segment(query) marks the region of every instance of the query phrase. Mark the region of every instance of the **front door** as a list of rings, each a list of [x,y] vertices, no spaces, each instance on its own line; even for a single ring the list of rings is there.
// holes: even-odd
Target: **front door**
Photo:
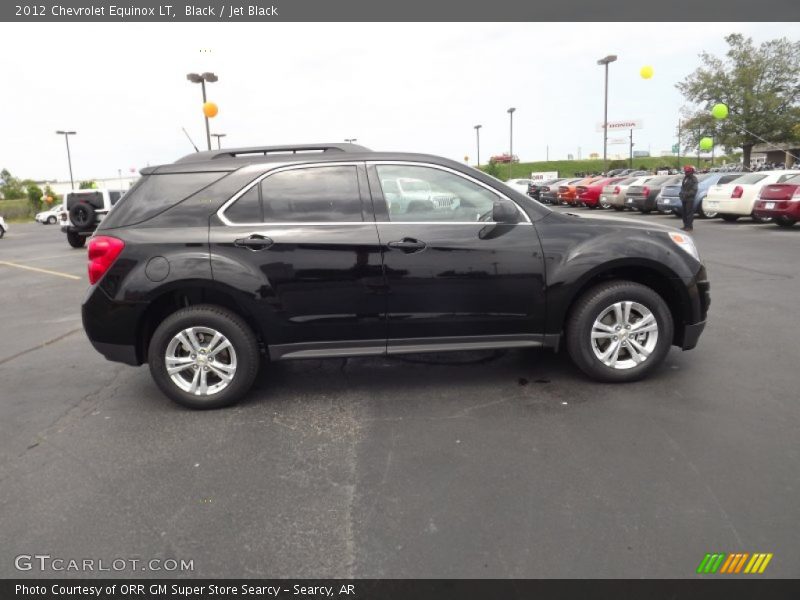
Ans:
[[[415,163],[369,163],[368,172],[387,282],[388,351],[392,353],[461,348],[490,348],[496,346],[533,346],[541,344],[545,317],[544,264],[538,236],[528,217],[519,211],[520,223],[497,223],[493,221],[493,206],[497,201],[511,203],[490,187],[457,171],[438,166]]]

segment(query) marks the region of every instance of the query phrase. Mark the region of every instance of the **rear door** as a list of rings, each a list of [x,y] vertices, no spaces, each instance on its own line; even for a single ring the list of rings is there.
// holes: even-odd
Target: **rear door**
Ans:
[[[257,318],[272,358],[378,354],[385,352],[385,288],[376,226],[374,222],[363,163],[342,162],[290,166],[274,169],[250,184],[228,201],[213,218],[209,233],[213,275],[217,283],[237,292],[253,318]]]
[[[519,223],[495,223],[491,218],[495,201],[511,202],[490,187],[459,172],[437,165],[421,163],[377,162],[368,164],[369,179],[387,281],[388,353],[396,353],[453,348],[491,347],[495,345],[538,345],[542,340],[545,312],[544,267],[538,236],[528,217],[520,212]],[[405,178],[427,181],[431,191],[429,199],[406,203],[393,198],[394,181]]]

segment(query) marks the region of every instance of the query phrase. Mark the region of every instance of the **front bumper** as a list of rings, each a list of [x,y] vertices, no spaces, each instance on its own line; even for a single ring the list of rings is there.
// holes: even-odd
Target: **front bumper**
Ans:
[[[697,323],[684,326],[682,335],[682,339],[678,340],[677,344],[683,350],[689,350],[695,348],[706,325],[706,320]]]

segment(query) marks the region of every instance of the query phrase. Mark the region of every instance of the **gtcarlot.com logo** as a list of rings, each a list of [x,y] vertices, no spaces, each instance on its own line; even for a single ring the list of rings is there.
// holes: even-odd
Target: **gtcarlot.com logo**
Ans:
[[[707,553],[702,560],[696,570],[697,574],[763,574],[773,557],[773,553]]]

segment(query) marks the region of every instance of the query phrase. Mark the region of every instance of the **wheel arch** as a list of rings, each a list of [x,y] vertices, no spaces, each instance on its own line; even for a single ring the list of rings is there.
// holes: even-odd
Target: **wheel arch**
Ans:
[[[250,328],[258,341],[260,349],[265,347],[262,331],[257,318],[247,307],[238,291],[225,285],[212,282],[197,281],[189,283],[181,282],[179,287],[171,286],[156,291],[149,300],[148,305],[138,322],[136,333],[136,356],[139,364],[146,363],[149,344],[153,334],[160,323],[171,314],[180,309],[190,306],[204,304],[220,306],[229,310],[241,317]]]

